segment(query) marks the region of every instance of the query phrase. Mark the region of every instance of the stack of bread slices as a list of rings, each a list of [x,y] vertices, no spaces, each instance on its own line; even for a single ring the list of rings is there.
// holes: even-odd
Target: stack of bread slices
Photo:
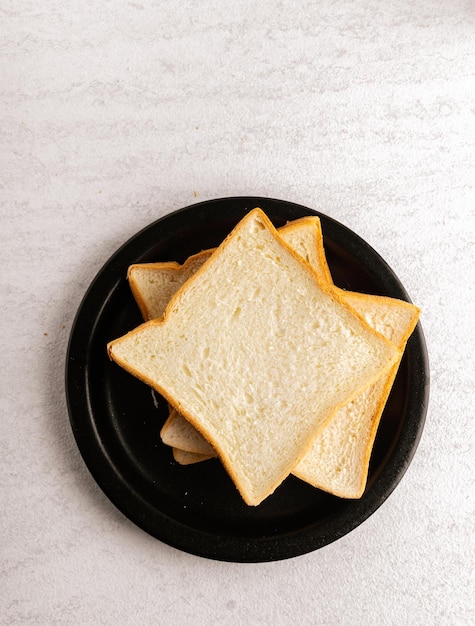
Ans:
[[[132,265],[128,272],[129,285],[146,322],[108,345],[110,358],[164,396],[171,411],[160,433],[164,443],[172,447],[176,462],[188,465],[218,456],[246,503],[257,506],[291,474],[318,488],[344,498],[360,498],[367,482],[369,461],[378,425],[409,337],[416,326],[420,311],[416,306],[400,300],[345,291],[334,286],[325,256],[319,217],[304,217],[276,230],[262,210],[250,210],[217,249],[204,251],[189,258],[182,266],[174,262]]]

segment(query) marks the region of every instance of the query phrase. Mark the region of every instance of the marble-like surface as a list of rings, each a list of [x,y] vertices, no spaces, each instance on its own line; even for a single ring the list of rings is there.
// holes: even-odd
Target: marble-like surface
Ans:
[[[323,0],[319,2],[144,1],[94,2],[17,0],[2,2],[1,109],[1,311],[2,375],[0,379],[0,623],[45,625],[114,624],[289,624],[359,625],[470,624],[475,620],[473,391],[475,187],[475,4],[469,0],[395,0]],[[414,461],[396,491],[374,515],[349,535],[317,552],[279,563],[248,565],[215,562],[181,553],[148,536],[123,517],[101,492],[85,468],[70,431],[64,395],[63,368],[69,331],[80,300],[96,272],[123,241],[159,216],[202,199],[247,194],[284,198],[321,210],[359,233],[386,258],[420,307],[431,361],[432,391],[425,431]]]

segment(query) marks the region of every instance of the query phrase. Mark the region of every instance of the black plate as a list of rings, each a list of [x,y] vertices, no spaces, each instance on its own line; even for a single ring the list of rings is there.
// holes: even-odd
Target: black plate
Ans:
[[[429,376],[426,348],[420,323],[411,336],[381,422],[373,452],[366,492],[360,500],[349,501],[326,494],[291,476],[267,499],[257,507],[246,506],[218,460],[183,467],[174,462],[170,449],[160,443],[159,432],[167,413],[164,401],[155,402],[151,390],[109,360],[106,354],[107,342],[124,334],[142,321],[126,280],[127,267],[132,263],[165,260],[183,261],[191,254],[219,244],[237,222],[252,208],[260,206],[277,227],[305,215],[317,215],[321,218],[328,260],[335,283],[343,288],[409,300],[407,293],[388,265],[367,243],[341,224],[313,210],[284,201],[256,197],[236,197],[199,203],[168,215],[145,228],[121,247],[99,272],[85,295],[74,322],[67,355],[66,384],[69,414],[76,441],[90,472],[108,497],[130,520],[155,537],[184,551],[214,559],[244,562],[272,561],[292,557],[315,550],[343,536],[368,518],[386,499],[403,476],[414,454],[423,429],[428,398]]]

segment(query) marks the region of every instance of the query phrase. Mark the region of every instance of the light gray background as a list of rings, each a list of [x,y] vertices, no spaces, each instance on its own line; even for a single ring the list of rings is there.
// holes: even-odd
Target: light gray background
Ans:
[[[268,1],[122,1],[88,2],[5,0],[1,3],[1,278],[0,477],[0,620],[2,624],[212,624],[437,625],[474,623],[474,387],[473,346],[475,197],[474,178],[475,114],[475,4],[469,1],[403,0]],[[63,372],[67,340],[75,312],[91,279],[119,245],[158,217],[193,202],[216,197],[251,194],[287,199],[323,211],[360,234],[390,263],[420,308],[431,360],[432,390],[425,432],[413,463],[398,489],[367,522],[337,542],[303,557],[277,563],[248,565],[215,562],[176,551],[140,531],[112,506],[86,470],[70,432],[64,396]]]

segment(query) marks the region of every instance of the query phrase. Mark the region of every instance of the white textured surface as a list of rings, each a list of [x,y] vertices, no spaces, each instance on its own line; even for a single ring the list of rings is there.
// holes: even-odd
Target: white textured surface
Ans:
[[[0,622],[6,624],[318,624],[333,625],[468,624],[474,622],[474,376],[475,102],[475,5],[470,0],[273,2],[189,1],[86,2],[2,2],[1,245],[2,353],[0,445]],[[91,279],[119,244],[159,216],[199,199],[248,194],[286,198],[323,211],[358,232],[386,258],[423,312],[422,321],[431,357],[432,391],[425,432],[413,464],[395,492],[369,520],[341,540],[317,552],[279,563],[247,565],[207,561],[175,550],[147,536],[115,510],[86,471],[69,429],[63,386],[63,369],[67,338],[76,309]]]

